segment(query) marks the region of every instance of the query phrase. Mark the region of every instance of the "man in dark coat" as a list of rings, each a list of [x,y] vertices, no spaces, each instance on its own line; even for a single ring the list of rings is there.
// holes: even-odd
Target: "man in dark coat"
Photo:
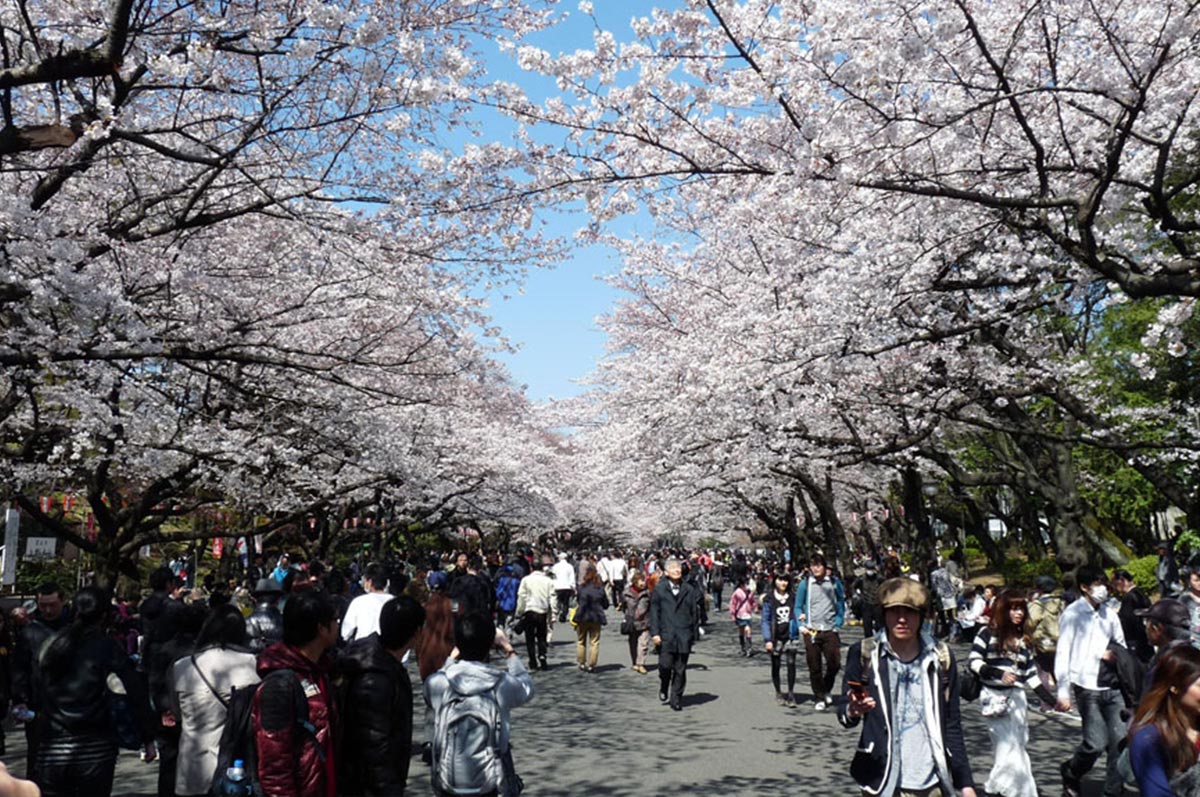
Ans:
[[[668,703],[675,712],[681,710],[682,695],[686,684],[686,669],[692,646],[698,636],[702,596],[695,586],[683,580],[681,563],[674,558],[666,563],[665,572],[666,578],[659,581],[651,597],[650,608],[650,627],[651,641],[659,650],[660,702]]]
[[[155,741],[159,756],[158,797],[174,797],[176,766],[180,729],[177,719],[170,712],[170,696],[168,673],[173,664],[171,643],[180,632],[186,607],[180,599],[183,582],[169,567],[163,566],[150,573],[150,585],[153,593],[143,601],[138,610],[142,625],[143,645],[141,668],[147,678],[151,704],[155,711],[157,722]]]
[[[1156,578],[1158,585],[1160,598],[1174,597],[1178,593],[1180,578],[1179,568],[1169,543],[1161,540],[1156,547],[1158,558],[1156,565]]]
[[[1111,583],[1115,591],[1120,597],[1120,608],[1117,614],[1125,636],[1128,649],[1145,665],[1150,661],[1154,654],[1154,649],[1149,642],[1141,612],[1151,607],[1151,601],[1136,585],[1132,576],[1128,570],[1119,569],[1113,572]]]
[[[388,601],[381,607],[378,633],[354,641],[345,648],[337,662],[344,732],[338,777],[338,793],[350,797],[398,797],[405,792],[411,754],[413,719],[413,694],[410,679],[403,662],[416,633],[424,621],[425,611],[413,598],[401,596]]]
[[[37,610],[30,616],[28,624],[18,630],[15,641],[11,680],[11,696],[14,713],[22,717],[27,710],[36,713],[41,710],[33,689],[37,658],[42,646],[53,634],[69,625],[73,617],[71,610],[67,607],[62,589],[54,582],[45,582],[36,589]],[[29,777],[34,777],[39,738],[34,721],[25,723],[25,733],[27,744],[26,772]]]

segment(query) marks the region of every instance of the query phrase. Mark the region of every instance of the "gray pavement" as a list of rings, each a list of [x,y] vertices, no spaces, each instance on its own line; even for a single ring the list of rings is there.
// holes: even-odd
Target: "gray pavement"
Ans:
[[[768,658],[761,650],[750,660],[739,656],[732,623],[721,614],[692,656],[683,711],[675,713],[658,703],[656,674],[640,675],[629,669],[627,645],[615,632],[619,619],[613,611],[601,641],[600,667],[591,675],[576,667],[573,628],[559,625],[550,654],[550,670],[533,674],[538,689],[533,702],[513,712],[513,754],[529,797],[580,795],[631,797],[672,793],[690,795],[858,795],[848,771],[859,733],[840,727],[833,712],[814,712],[802,655],[798,661],[797,692],[802,704],[793,710],[775,705]],[[1057,768],[1080,740],[1079,726],[1031,711],[1030,752],[1038,785],[1048,796],[1062,793]],[[135,752],[121,754],[114,794],[140,797],[154,795],[156,766],[142,763]],[[963,704],[964,727],[973,769],[980,788],[992,764],[991,747],[976,704]],[[408,794],[421,797],[432,794],[426,765],[413,758]],[[6,761],[15,773],[23,772],[24,741],[20,731],[9,731]],[[1085,796],[1099,797],[1103,771],[1097,767],[1085,783]],[[842,640],[847,645],[862,636],[858,628],[847,628]],[[422,705],[418,703],[415,746],[420,746]],[[956,655],[965,658],[966,648],[957,648]]]

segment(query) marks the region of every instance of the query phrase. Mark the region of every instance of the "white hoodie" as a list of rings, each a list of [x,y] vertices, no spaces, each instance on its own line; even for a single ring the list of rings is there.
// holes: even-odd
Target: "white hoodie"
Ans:
[[[476,694],[494,689],[502,720],[500,743],[500,751],[508,750],[509,744],[510,722],[510,710],[529,702],[534,694],[534,683],[519,655],[507,656],[507,670],[480,662],[464,661],[448,658],[442,668],[428,677],[425,684],[425,695],[431,707],[431,712],[435,717],[441,703],[453,694],[462,695]]]

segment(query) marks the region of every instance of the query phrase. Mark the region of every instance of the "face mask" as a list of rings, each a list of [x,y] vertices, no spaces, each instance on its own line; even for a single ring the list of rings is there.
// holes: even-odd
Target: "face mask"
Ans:
[[[1092,587],[1089,593],[1093,602],[1100,604],[1106,602],[1109,594],[1107,587],[1103,585],[1098,585],[1093,587]]]

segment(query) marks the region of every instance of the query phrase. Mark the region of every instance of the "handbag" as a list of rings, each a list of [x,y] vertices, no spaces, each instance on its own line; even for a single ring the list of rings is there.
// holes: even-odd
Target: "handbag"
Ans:
[[[629,617],[624,617],[620,626],[620,633],[627,636],[636,633],[633,620]]]
[[[960,677],[960,699],[968,701],[974,701],[980,697],[982,690],[982,682],[978,675],[967,666],[962,669]]]
[[[994,689],[984,689],[980,698],[980,711],[982,716],[992,718],[999,718],[1005,716],[1009,713],[1010,703],[1007,694]]]

